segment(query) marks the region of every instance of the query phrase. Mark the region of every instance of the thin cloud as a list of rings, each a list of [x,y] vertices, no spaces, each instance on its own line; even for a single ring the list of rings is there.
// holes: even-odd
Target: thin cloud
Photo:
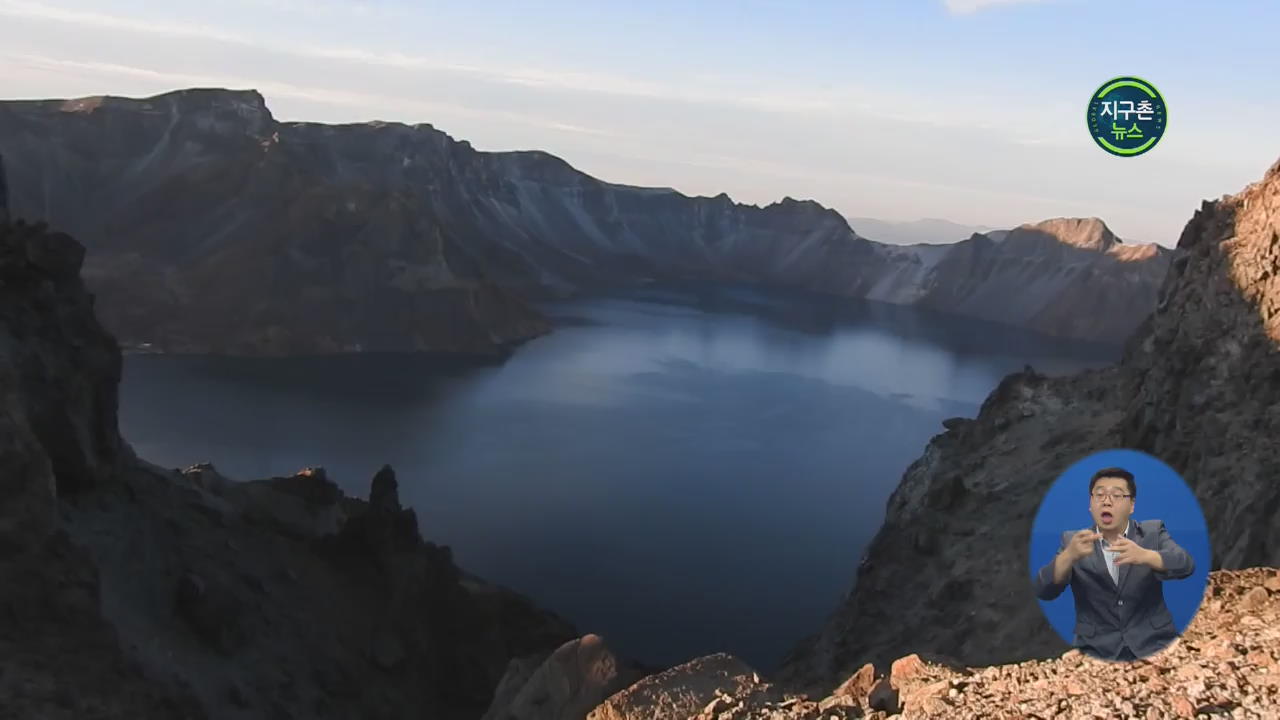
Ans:
[[[971,14],[983,10],[998,6],[1035,3],[1042,0],[944,0],[944,4],[951,14]]]
[[[626,96],[694,100],[701,96],[696,92],[668,85],[640,81],[624,76],[596,73],[529,68],[509,69],[454,62],[395,52],[378,52],[350,47],[326,47],[284,42],[277,38],[261,38],[200,24],[151,20],[91,11],[63,9],[23,0],[0,0],[0,15],[78,25],[92,28],[134,32],[169,37],[184,37],[252,47],[306,59],[334,60],[376,67],[463,73],[502,83]],[[279,0],[285,5],[292,4],[287,0]]]
[[[742,93],[640,79],[617,74],[533,68],[508,68],[450,61],[392,51],[373,51],[355,47],[327,47],[258,37],[201,24],[144,19],[91,11],[62,9],[22,0],[0,0],[0,14],[111,30],[213,41],[311,60],[326,60],[370,67],[461,74],[483,82],[580,93],[742,108],[775,114],[800,115],[820,113],[853,115],[939,127],[964,127],[985,131],[984,126],[962,119],[975,116],[967,112],[918,112],[902,117],[884,109],[895,104],[856,88],[834,91],[807,91],[788,88],[762,92]],[[315,89],[309,92],[324,95],[342,95],[346,93]],[[281,5],[290,6],[295,0],[277,0]],[[992,0],[963,0],[972,4]],[[294,92],[276,94],[298,97]],[[249,85],[264,85],[261,80]]]
[[[161,71],[113,63],[58,59],[31,54],[2,55],[20,65],[43,70],[73,70],[85,73],[130,78],[147,82],[159,88],[210,87],[254,88],[267,98],[280,97],[316,102],[366,111],[371,107],[386,108],[404,116],[434,117],[443,114],[501,120],[529,126],[577,134],[616,138],[622,135],[613,131],[591,128],[550,118],[528,114],[477,109],[466,106],[358,91],[348,91],[283,82],[232,76]]]
[[[587,135],[598,137],[616,138],[620,135],[615,132],[568,123],[553,122],[546,126],[550,129],[557,130],[574,134]]]
[[[237,44],[251,44],[246,36],[205,25],[148,20],[89,11],[65,9],[19,0],[0,0],[0,15],[75,24],[113,30],[121,30],[169,36],[192,37]]]

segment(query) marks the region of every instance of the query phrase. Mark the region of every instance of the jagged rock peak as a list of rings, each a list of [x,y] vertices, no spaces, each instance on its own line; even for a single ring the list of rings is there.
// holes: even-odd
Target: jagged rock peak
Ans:
[[[38,541],[54,528],[56,498],[108,483],[128,451],[118,433],[116,415],[121,359],[117,344],[94,319],[92,298],[78,278],[85,248],[65,234],[50,232],[41,224],[16,223],[0,223],[0,501],[0,546],[21,546]]]
[[[829,210],[813,199],[797,199],[790,196],[785,196],[782,200],[772,203],[769,207],[778,207],[795,210],[800,209],[815,210],[825,212]]]
[[[372,481],[369,501],[371,510],[378,512],[387,512],[394,513],[400,511],[401,507],[398,495],[398,485],[393,468],[389,465],[384,465],[375,475]]]
[[[1280,159],[1277,159],[1268,169],[1260,180],[1248,185],[1235,194],[1224,195],[1218,200],[1204,200],[1201,206],[1184,228],[1177,244],[1178,249],[1194,250],[1202,246],[1208,246],[1222,241],[1226,238],[1214,232],[1207,232],[1206,225],[1216,212],[1228,215],[1233,222],[1237,212],[1253,210],[1258,213],[1266,215],[1265,202],[1266,198],[1280,192]],[[1272,239],[1268,237],[1259,238],[1259,244],[1264,244]]]
[[[1104,252],[1123,242],[1107,226],[1102,220],[1096,217],[1082,218],[1069,218],[1061,217],[1049,219],[1036,223],[1028,223],[1020,226],[1012,232],[1037,231],[1051,236],[1064,244],[1084,249],[1090,249]]]
[[[784,217],[802,218],[808,222],[830,221],[844,227],[852,234],[854,233],[844,216],[833,209],[829,208],[814,200],[810,199],[798,200],[786,195],[782,200],[769,204],[762,209],[766,212],[782,212]]]

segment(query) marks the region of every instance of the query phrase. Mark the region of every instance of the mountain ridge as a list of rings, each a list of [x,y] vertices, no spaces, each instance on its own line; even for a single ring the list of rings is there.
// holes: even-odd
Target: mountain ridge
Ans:
[[[1150,452],[1180,473],[1200,501],[1210,532],[1214,570],[1280,565],[1280,538],[1274,522],[1280,496],[1271,480],[1280,470],[1280,452],[1270,440],[1280,428],[1280,250],[1280,162],[1276,162],[1262,180],[1217,201],[1206,201],[1188,222],[1179,240],[1179,254],[1164,282],[1156,310],[1131,337],[1119,364],[1063,377],[1047,377],[1030,369],[1006,377],[984,402],[976,418],[952,420],[908,469],[887,504],[885,522],[862,560],[853,589],[819,632],[798,646],[779,673],[784,678],[833,681],[865,661],[882,666],[903,648],[949,655],[974,666],[1057,655],[1067,648],[1030,599],[1026,540],[1037,505],[1049,483],[1074,462],[1097,450],[1124,447]],[[983,508],[998,494],[1006,514],[1002,522],[990,526]],[[915,618],[910,630],[890,630],[885,620],[906,613]]]
[[[739,283],[799,289],[844,298],[910,303],[1067,337],[1117,344],[1151,307],[1170,253],[1160,249],[1127,268],[1104,256],[1007,256],[1005,250],[972,251],[963,240],[942,270],[858,235],[840,214],[813,201],[787,197],[762,207],[737,203],[726,194],[693,198],[665,188],[636,188],[597,180],[546,151],[483,152],[429,125],[377,121],[339,125],[275,120],[258,92],[197,88],[136,100],[111,96],[86,99],[0,102],[0,153],[8,160],[15,216],[48,220],[89,247],[86,277],[100,300],[104,322],[129,346],[176,352],[267,354],[393,350],[500,353],[551,328],[530,303],[657,280]],[[1076,297],[1092,298],[1095,306],[1070,314]]]

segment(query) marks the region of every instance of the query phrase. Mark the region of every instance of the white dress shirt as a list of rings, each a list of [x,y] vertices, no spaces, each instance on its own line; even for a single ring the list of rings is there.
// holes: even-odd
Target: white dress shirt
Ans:
[[[1118,587],[1119,581],[1119,569],[1115,561],[1115,553],[1109,550],[1110,543],[1104,538],[1099,539],[1108,571],[1114,581]],[[1127,524],[1125,530],[1122,534],[1123,537],[1129,537],[1132,529],[1132,520],[1130,519]],[[1099,527],[1098,532],[1102,532]]]

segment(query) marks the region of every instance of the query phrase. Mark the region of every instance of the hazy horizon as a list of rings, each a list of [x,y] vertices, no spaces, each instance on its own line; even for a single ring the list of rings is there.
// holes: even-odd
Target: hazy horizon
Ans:
[[[1280,130],[1272,124],[1280,99],[1255,92],[1260,80],[1280,74],[1280,60],[1268,51],[1267,33],[1280,9],[1257,1],[1197,11],[1194,24],[1166,3],[1143,0],[1124,7],[1082,0],[934,0],[888,4],[816,2],[800,11],[772,2],[651,3],[640,9],[562,0],[533,8],[505,2],[463,6],[390,0],[237,0],[203,4],[180,0],[160,9],[132,0],[104,9],[86,0],[55,3],[0,0],[0,98],[32,99],[112,95],[140,97],[188,87],[257,88],[282,121],[427,123],[482,150],[545,150],[604,182],[672,188],[693,197],[726,193],[743,204],[767,205],[787,197],[814,200],[844,215],[899,223],[938,218],[958,225],[1006,228],[1054,217],[1100,217],[1124,240],[1172,245],[1201,201],[1236,192],[1258,178],[1280,153]],[[1137,158],[1115,158],[1094,147],[1083,124],[1086,98],[1104,79],[1129,73],[1147,78],[1169,101],[1169,130],[1155,150]]]

